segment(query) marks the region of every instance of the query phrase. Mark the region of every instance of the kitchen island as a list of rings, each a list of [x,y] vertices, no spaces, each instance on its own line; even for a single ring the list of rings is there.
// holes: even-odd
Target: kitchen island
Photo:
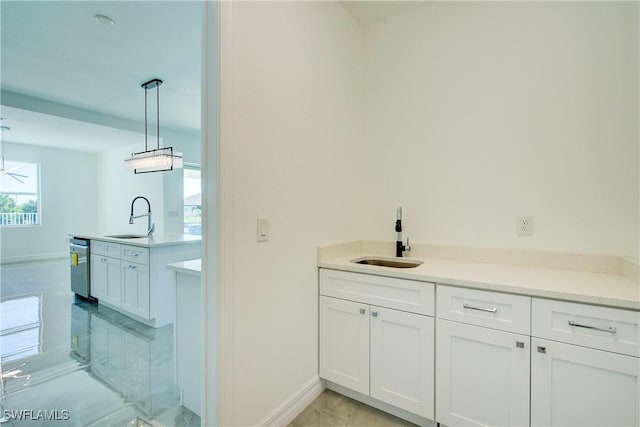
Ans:
[[[90,240],[91,286],[91,296],[97,299],[99,304],[118,311],[140,322],[152,327],[161,327],[174,322],[175,314],[175,300],[172,273],[165,268],[167,264],[200,257],[200,237],[188,235],[157,235],[132,238],[124,238],[105,236],[74,234],[74,236]]]
[[[176,319],[174,326],[174,346],[176,383],[179,387],[182,399],[181,404],[201,417],[201,383],[202,373],[201,369],[202,353],[202,320],[201,273],[201,258],[187,261],[170,264],[166,267],[174,273],[175,287]]]

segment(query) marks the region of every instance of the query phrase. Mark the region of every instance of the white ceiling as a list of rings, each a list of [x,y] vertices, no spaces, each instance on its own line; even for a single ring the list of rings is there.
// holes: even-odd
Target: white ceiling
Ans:
[[[144,132],[144,91],[139,84],[156,77],[165,81],[160,87],[160,123],[162,128],[171,128],[178,131],[198,132],[200,128],[200,71],[202,2],[193,1],[18,1],[4,0],[0,2],[1,20],[1,85],[4,93],[18,94],[72,107],[74,111],[84,110],[140,123],[139,132]],[[4,96],[2,110],[3,124],[12,128],[5,136],[6,141],[58,146],[89,151],[99,151],[115,145],[129,144],[135,133],[118,131],[107,126],[94,126],[80,117],[56,117],[57,111],[29,110],[28,105],[7,105],[6,100],[17,96]],[[106,26],[93,19],[96,14],[108,15],[116,25]],[[155,107],[155,89],[150,94],[150,110]]]
[[[139,84],[156,77],[165,81],[160,87],[160,115],[161,131],[166,128],[186,132],[200,132],[200,74],[202,3],[194,0],[171,1],[36,1],[2,0],[0,4],[1,20],[1,86],[3,94],[0,116],[5,118],[2,123],[12,129],[4,135],[7,141],[97,152],[142,141],[137,132],[144,133],[144,91]],[[361,25],[365,26],[420,6],[423,2],[401,1],[343,1],[344,6]],[[100,25],[93,16],[97,14],[107,15],[116,22],[111,26]],[[86,117],[111,117],[103,123]],[[117,129],[114,118],[128,124]],[[155,103],[155,91],[151,91],[149,101]]]
[[[101,152],[116,148],[140,143],[140,152],[144,146],[144,133],[134,132],[108,126],[103,126],[92,123],[16,108],[3,106],[1,115],[6,118],[2,123],[11,129],[4,132],[4,141],[91,152]],[[152,142],[156,143],[155,136]]]

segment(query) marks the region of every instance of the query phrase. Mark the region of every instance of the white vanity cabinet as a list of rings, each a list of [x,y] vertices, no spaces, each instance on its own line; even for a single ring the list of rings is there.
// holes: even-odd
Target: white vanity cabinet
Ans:
[[[530,341],[529,331],[530,297],[437,285],[436,346],[436,421],[447,426],[525,426],[529,424],[529,389]]]
[[[320,268],[320,377],[335,384],[422,418],[432,420],[434,416],[434,319],[434,284],[428,283]]]
[[[609,426],[640,426],[640,312],[534,298],[532,307],[531,422],[531,426],[561,426],[572,425]]]
[[[319,334],[320,346],[320,376],[325,379],[341,385],[360,393],[369,395],[369,309],[368,305],[340,299],[320,296],[320,330]]]

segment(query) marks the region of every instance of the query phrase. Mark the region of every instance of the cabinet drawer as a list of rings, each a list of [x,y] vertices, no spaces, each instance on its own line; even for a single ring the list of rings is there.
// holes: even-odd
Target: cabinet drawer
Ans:
[[[124,261],[128,261],[140,264],[149,264],[149,249],[135,246],[122,245],[121,250],[121,259]]]
[[[439,318],[527,335],[530,335],[530,322],[531,298],[529,297],[478,290],[437,285],[437,305],[438,309],[437,316]]]
[[[434,316],[434,285],[430,283],[357,273],[326,269],[320,269],[320,294],[353,301],[427,315]]]
[[[534,298],[532,305],[532,336],[569,343],[639,357],[640,327],[640,312],[591,305]]]
[[[91,252],[94,254],[112,257],[115,258],[120,258],[121,250],[121,245],[116,243],[112,243],[98,240],[91,240],[90,247]]]

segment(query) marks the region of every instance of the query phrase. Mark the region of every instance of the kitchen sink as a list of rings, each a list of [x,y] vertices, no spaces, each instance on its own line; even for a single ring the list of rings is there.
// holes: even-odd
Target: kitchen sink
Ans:
[[[150,237],[146,235],[128,234],[121,234],[119,235],[106,235],[105,237],[109,238],[128,239],[145,238]]]
[[[351,260],[351,262],[359,264],[398,268],[414,268],[424,263],[421,261],[398,258],[372,257],[363,257]]]

